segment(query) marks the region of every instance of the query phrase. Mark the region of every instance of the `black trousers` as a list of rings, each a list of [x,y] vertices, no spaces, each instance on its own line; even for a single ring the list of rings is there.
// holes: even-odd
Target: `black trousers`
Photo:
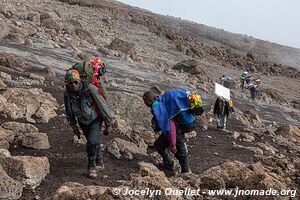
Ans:
[[[178,159],[179,162],[181,167],[181,172],[188,172],[190,168],[189,169],[189,164],[188,160],[186,147],[185,142],[185,138],[183,130],[180,128],[176,127],[176,145],[177,151],[175,155],[176,159]],[[170,166],[174,165],[174,161],[171,158],[169,154],[168,149],[170,147],[167,135],[162,133],[157,139],[154,144],[154,145],[158,152],[162,157],[163,159],[164,165]]]
[[[86,147],[88,158],[92,158],[96,159],[96,162],[99,163],[103,163],[101,148],[99,140],[99,137],[101,129],[102,123],[103,122],[101,119],[97,119],[92,122],[92,123],[88,125],[84,125],[80,123],[79,124],[87,140]]]

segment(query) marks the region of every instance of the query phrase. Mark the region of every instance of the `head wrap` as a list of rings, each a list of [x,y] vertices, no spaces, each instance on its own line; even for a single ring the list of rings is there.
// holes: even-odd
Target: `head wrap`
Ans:
[[[65,83],[72,79],[75,79],[80,80],[80,76],[78,71],[74,69],[70,69],[66,72],[65,77]]]

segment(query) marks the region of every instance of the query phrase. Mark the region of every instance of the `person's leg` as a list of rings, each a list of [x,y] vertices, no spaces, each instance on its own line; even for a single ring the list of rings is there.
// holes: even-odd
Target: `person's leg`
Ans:
[[[228,116],[224,115],[223,124],[223,129],[226,129],[227,117]]]
[[[99,143],[96,148],[97,148],[97,152],[96,161],[97,169],[98,167],[98,166],[104,169],[103,157],[102,153],[101,144]],[[100,130],[101,130],[102,124],[102,122],[104,121],[100,120],[99,121]],[[100,131],[99,132],[100,134]]]
[[[251,95],[251,99],[254,100],[255,98],[255,88],[253,86],[250,90]]]
[[[99,140],[100,126],[100,122],[96,120],[90,126],[89,124],[89,129],[87,137],[87,142],[86,146],[88,157],[88,165],[89,175],[91,178],[95,178],[97,177],[96,170],[96,159],[98,150],[97,148],[99,145]]]
[[[220,128],[220,119],[219,115],[215,115],[216,125],[217,123],[217,128]]]
[[[169,147],[168,138],[167,140],[167,135],[162,133],[156,140],[154,144],[154,146],[163,159],[163,163],[166,168],[172,170],[173,170],[174,166],[174,162],[170,157],[168,152],[167,149]]]
[[[176,145],[177,151],[175,155],[175,156],[178,160],[181,167],[181,173],[186,173],[190,172],[190,168],[188,159],[187,155],[187,151],[185,141],[185,137],[181,129],[179,128],[177,128],[176,131],[177,131],[176,140]]]
[[[220,114],[219,118],[220,116],[220,126],[219,127],[223,129],[225,128],[225,116]]]

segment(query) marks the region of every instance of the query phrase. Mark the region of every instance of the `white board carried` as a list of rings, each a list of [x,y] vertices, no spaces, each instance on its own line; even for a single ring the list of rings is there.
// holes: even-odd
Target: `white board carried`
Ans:
[[[216,95],[221,97],[229,101],[230,99],[230,89],[227,88],[217,83],[215,83],[215,93]]]

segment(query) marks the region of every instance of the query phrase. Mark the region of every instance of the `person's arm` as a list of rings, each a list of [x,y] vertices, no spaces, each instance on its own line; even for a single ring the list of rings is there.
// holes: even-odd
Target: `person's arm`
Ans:
[[[70,101],[70,97],[66,90],[65,92],[64,95],[64,102],[66,114],[66,117],[69,124],[73,129],[77,127],[77,122],[75,116],[72,111]]]
[[[172,153],[176,153],[176,127],[174,120],[175,119],[171,119],[169,122],[170,127],[170,131],[167,135],[167,136],[169,143],[169,144],[171,148]],[[175,149],[175,152],[172,151],[174,151]]]
[[[104,121],[106,127],[110,127],[112,122],[112,115],[106,101],[105,100],[98,91],[97,87],[91,84],[89,84],[89,88],[92,96],[95,101],[96,105],[99,109],[101,114],[101,116]]]
[[[229,104],[226,100],[225,107],[225,109],[226,113],[225,113],[228,118],[230,111]]]
[[[73,132],[78,138],[79,140],[80,138],[80,134],[81,134],[78,128],[77,123],[75,116],[72,111],[70,101],[70,96],[67,91],[66,91],[64,95],[64,102],[66,113],[66,117],[69,124],[72,128]]]
[[[215,116],[217,113],[219,102],[219,100],[217,99],[214,106],[214,111],[213,112]]]

